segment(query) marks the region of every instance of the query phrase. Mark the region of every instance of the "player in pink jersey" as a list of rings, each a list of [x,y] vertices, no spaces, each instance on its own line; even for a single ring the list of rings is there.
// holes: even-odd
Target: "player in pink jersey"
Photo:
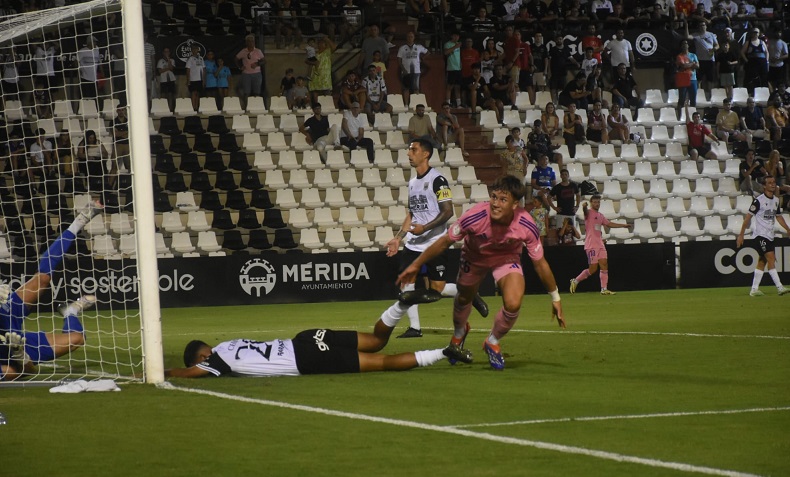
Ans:
[[[468,321],[473,300],[484,277],[491,272],[503,296],[503,306],[496,316],[492,330],[483,345],[493,369],[498,370],[504,369],[504,359],[501,354],[500,341],[514,325],[518,317],[525,289],[525,281],[521,264],[521,252],[525,246],[535,269],[544,286],[552,297],[552,317],[556,318],[561,327],[565,327],[560,297],[552,270],[544,257],[538,230],[531,216],[518,204],[524,195],[524,186],[516,176],[507,175],[496,180],[492,187],[489,202],[476,205],[463,214],[448,231],[411,263],[398,277],[397,284],[410,283],[414,281],[422,265],[443,252],[457,241],[463,239],[460,267],[457,282],[458,294],[455,298],[453,310],[454,334],[449,347],[462,348],[470,328]]]
[[[599,212],[601,195],[593,195],[590,201],[591,209],[588,208],[588,202],[583,202],[583,210],[585,218],[585,228],[586,234],[584,248],[588,258],[589,268],[584,270],[574,279],[570,280],[570,294],[576,293],[577,284],[593,275],[600,267],[601,295],[612,295],[616,294],[608,289],[608,255],[602,237],[602,232],[604,225],[613,228],[629,228],[633,225],[610,222],[604,215]]]

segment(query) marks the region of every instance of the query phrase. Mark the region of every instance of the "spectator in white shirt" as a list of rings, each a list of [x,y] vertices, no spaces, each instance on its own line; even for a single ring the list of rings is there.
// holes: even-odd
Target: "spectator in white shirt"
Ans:
[[[203,58],[200,55],[200,47],[197,45],[192,45],[192,54],[186,62],[186,66],[188,82],[188,88],[190,92],[193,109],[197,112],[199,105],[199,100],[203,87],[203,82],[205,75],[205,66]]]
[[[421,56],[429,51],[423,46],[419,44],[415,44],[415,35],[413,31],[409,31],[406,38],[407,43],[401,46],[398,52],[397,56],[399,60],[401,76],[403,84],[403,94],[405,104],[409,104],[410,93],[420,93],[420,74],[421,76],[420,61]]]
[[[367,152],[367,156],[370,163],[374,163],[374,144],[371,138],[365,138],[365,130],[369,128],[369,124],[366,115],[360,113],[361,108],[359,102],[352,102],[350,110],[344,110],[340,136],[340,144],[346,147],[350,150],[354,150],[358,147],[364,148]]]
[[[77,58],[79,67],[80,81],[80,87],[82,99],[95,99],[98,95],[97,83],[99,70],[101,59],[99,50],[95,45],[94,39],[90,36],[86,36],[82,47],[77,53]]]

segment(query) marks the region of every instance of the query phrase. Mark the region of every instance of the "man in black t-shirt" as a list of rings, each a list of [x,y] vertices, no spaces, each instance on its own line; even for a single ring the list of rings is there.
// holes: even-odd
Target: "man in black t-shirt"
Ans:
[[[319,151],[322,162],[326,162],[326,151],[327,144],[330,140],[335,141],[339,141],[339,137],[336,130],[335,132],[336,127],[330,128],[327,116],[322,116],[320,103],[312,103],[313,116],[305,120],[302,126],[300,126],[300,132],[306,136],[307,143],[313,145],[315,149]],[[330,132],[335,133],[330,136]]]
[[[581,201],[580,189],[576,183],[570,180],[569,170],[563,168],[560,172],[561,181],[551,189],[550,198],[551,207],[558,213],[555,217],[555,228],[561,228],[565,219],[569,218],[574,226],[576,226],[576,212]]]

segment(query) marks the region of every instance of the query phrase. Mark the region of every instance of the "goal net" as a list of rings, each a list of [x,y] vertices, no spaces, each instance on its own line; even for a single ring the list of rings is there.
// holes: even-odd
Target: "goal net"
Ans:
[[[153,243],[153,211],[151,205],[151,172],[147,133],[147,103],[144,74],[140,0],[97,0],[79,4],[0,18],[0,165],[0,282],[9,293],[0,317],[0,362],[7,382],[29,382],[98,377],[136,381],[161,381],[161,350],[155,256],[138,243]],[[20,358],[20,339],[10,333],[25,337],[25,356]],[[83,304],[61,311],[61,304]],[[26,375],[18,377],[22,365]]]

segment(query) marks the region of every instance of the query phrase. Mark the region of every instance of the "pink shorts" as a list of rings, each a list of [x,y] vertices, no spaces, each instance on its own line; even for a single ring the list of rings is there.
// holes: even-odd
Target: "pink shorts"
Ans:
[[[472,287],[479,285],[488,273],[491,272],[496,283],[506,275],[513,273],[523,274],[523,270],[519,261],[515,261],[506,263],[490,268],[486,266],[476,265],[468,262],[462,259],[460,265],[456,283],[463,286]]]
[[[596,264],[602,259],[606,260],[608,257],[607,252],[605,248],[597,248],[593,249],[586,249],[585,251],[587,255],[588,259],[588,264],[593,265],[591,264]]]

